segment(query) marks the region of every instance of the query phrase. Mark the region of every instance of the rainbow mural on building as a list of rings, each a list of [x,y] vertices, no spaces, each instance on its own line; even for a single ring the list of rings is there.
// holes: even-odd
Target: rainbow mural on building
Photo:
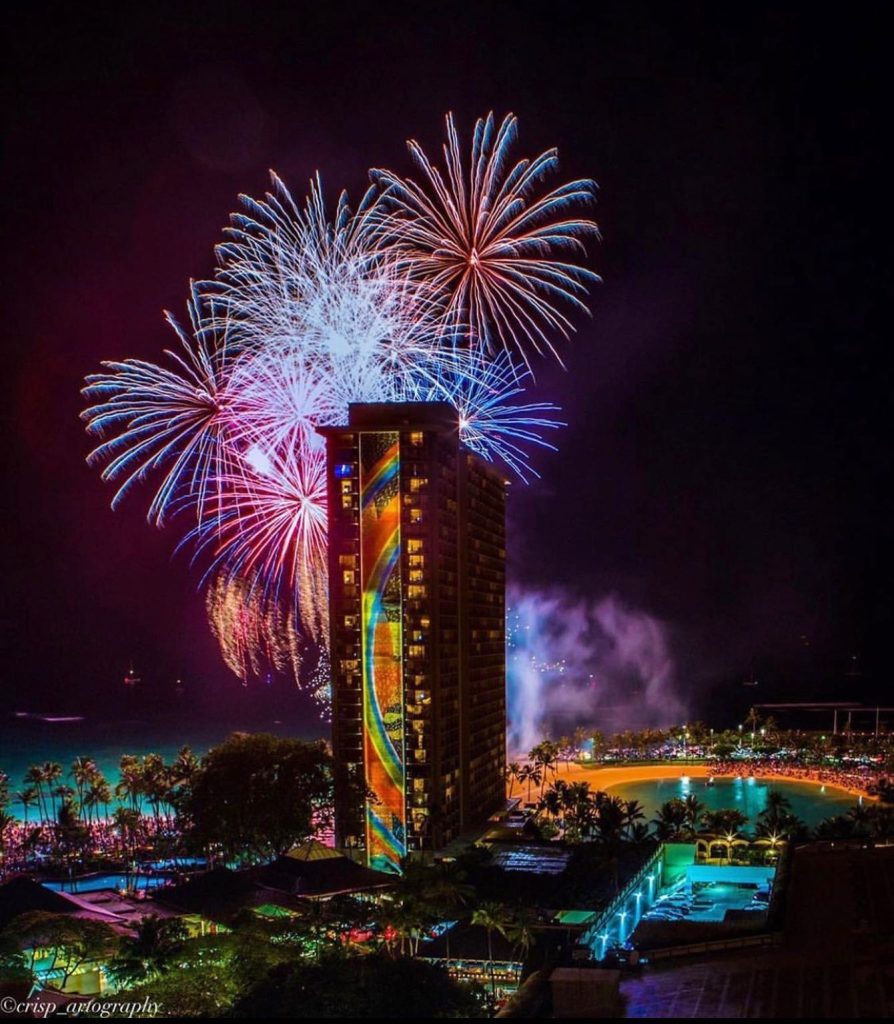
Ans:
[[[388,431],[360,435],[360,564],[362,599],[362,664],[365,780],[369,795],[366,806],[366,845],[368,866],[380,870],[397,871],[406,851],[406,820],[404,744],[404,704],[402,674],[400,536],[399,435]]]

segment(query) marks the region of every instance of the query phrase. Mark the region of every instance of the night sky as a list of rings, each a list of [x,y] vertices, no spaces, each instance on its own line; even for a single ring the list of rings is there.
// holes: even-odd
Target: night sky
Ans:
[[[491,109],[520,115],[520,154],[559,145],[563,177],[593,176],[601,185],[596,217],[604,234],[589,263],[605,278],[565,355],[567,370],[541,363],[538,395],[562,404],[568,422],[557,453],[538,453],[541,482],[512,490],[512,578],[595,597],[608,594],[667,623],[681,689],[695,714],[735,690],[754,664],[766,696],[874,697],[885,694],[892,589],[883,565],[891,543],[891,514],[881,495],[892,466],[886,426],[893,395],[884,365],[882,291],[889,247],[881,219],[889,205],[881,155],[887,133],[888,36],[859,4],[828,18],[800,5],[493,4],[230,4],[18,6],[6,51],[4,311],[6,436],[3,703],[46,710],[103,701],[118,690],[129,659],[160,693],[178,676],[221,705],[243,698],[220,660],[186,555],[171,557],[177,534],[146,526],[147,488],[112,513],[111,491],[83,461],[90,447],[79,420],[81,380],[105,358],[156,358],[172,340],[161,309],[183,313],[189,278],[210,275],[215,245],[240,192],[261,194],[274,167],[297,194],[318,168],[331,195],[343,185],[358,195],[371,165],[411,169],[403,142],[414,135],[431,151],[441,141],[443,113],[453,109],[467,137],[474,119]],[[854,653],[862,675],[845,675]]]

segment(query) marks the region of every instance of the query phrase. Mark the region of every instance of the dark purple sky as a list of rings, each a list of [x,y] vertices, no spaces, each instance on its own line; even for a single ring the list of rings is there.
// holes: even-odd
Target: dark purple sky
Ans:
[[[452,108],[465,129],[488,108],[520,115],[522,151],[558,144],[565,176],[592,175],[601,184],[598,218],[605,238],[592,260],[606,282],[593,293],[593,315],[566,351],[568,372],[544,365],[541,393],[563,404],[569,424],[557,455],[541,455],[542,483],[512,491],[515,578],[598,596],[609,593],[669,623],[683,684],[705,692],[744,675],[752,659],[780,693],[855,693],[842,674],[849,654],[860,653],[865,696],[883,692],[891,623],[890,583],[881,566],[891,542],[891,513],[881,487],[890,473],[890,377],[882,371],[883,212],[889,206],[880,157],[889,120],[887,35],[860,6],[827,20],[800,6],[492,3],[484,5],[227,4],[19,6],[7,51],[4,308],[7,439],[3,688],[11,703],[52,705],[115,691],[130,656],[159,687],[180,674],[225,702],[236,687],[218,657],[187,560],[170,556],[176,536],[145,526],[146,491],[112,514],[109,490],[83,462],[89,445],[78,422],[80,381],[105,357],[156,357],[171,339],[160,311],[183,311],[188,278],[210,274],[213,249],[239,192],[262,193],[271,166],[297,191],[318,167],[328,187],[361,190],[369,166],[408,168],[403,141],[413,134],[432,148],[440,141],[442,115]]]

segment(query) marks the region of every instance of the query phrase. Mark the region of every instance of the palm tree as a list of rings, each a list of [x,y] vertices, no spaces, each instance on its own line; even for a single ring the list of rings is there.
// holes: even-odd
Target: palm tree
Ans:
[[[653,821],[657,838],[667,841],[677,841],[687,832],[687,814],[684,802],[679,798],[674,798],[661,805],[656,816]]]
[[[30,807],[37,805],[38,801],[38,793],[36,788],[32,786],[26,786],[16,793],[16,798],[23,808],[23,822],[26,826],[28,822],[28,812]]]
[[[801,824],[792,813],[790,800],[778,791],[770,791],[767,795],[767,801],[765,807],[758,816],[756,827],[757,834],[764,836],[786,833],[793,834],[796,828]]]
[[[753,735],[757,730],[761,720],[759,712],[756,707],[751,707],[745,719],[746,724],[750,725],[750,730]]]
[[[559,765],[563,759],[567,767],[571,759],[573,741],[571,737],[567,735],[559,738],[557,746],[557,754]]]
[[[78,809],[85,809],[85,795],[90,784],[96,775],[98,770],[95,761],[90,757],[76,757],[72,764],[71,775],[74,781],[77,794]]]
[[[139,759],[132,755],[122,755],[119,764],[120,779],[115,788],[116,797],[128,801],[131,810],[139,812],[141,799],[143,792],[143,777],[142,766]]]
[[[75,798],[75,790],[66,784],[61,784],[53,788],[52,792],[53,798],[59,800],[58,809],[56,812],[57,821],[60,819],[63,806],[67,808],[69,813],[73,813],[79,815],[79,809],[75,807],[74,796]],[[56,806],[54,801],[54,807]]]
[[[547,772],[552,771],[555,776],[558,757],[558,749],[557,745],[548,740],[543,740],[530,751],[529,758],[535,769],[539,770],[540,793],[542,797]]]
[[[597,797],[597,816],[596,820],[597,836],[604,849],[612,875],[616,896],[619,892],[619,867],[620,849],[627,820],[627,809],[624,801],[620,797],[599,793]]]
[[[141,792],[145,795],[150,806],[157,826],[159,825],[161,804],[166,801],[170,788],[170,778],[163,757],[156,753],[151,753],[144,756],[140,765]]]
[[[507,937],[521,957],[523,964],[526,959],[536,940],[532,919],[529,913],[520,911],[515,914],[507,931]]]
[[[120,954],[110,964],[111,973],[118,980],[132,984],[150,980],[167,970],[176,960],[188,937],[186,925],[182,920],[175,918],[163,919],[153,913],[141,919],[137,925],[135,935],[124,940]]]
[[[543,777],[541,768],[533,764],[528,764],[522,767],[519,776],[520,782],[524,783],[527,782],[527,799],[530,803],[532,785],[540,785]]]
[[[846,839],[854,836],[855,824],[854,819],[846,815],[837,815],[823,820],[815,829],[815,838],[829,840]]]
[[[47,761],[42,767],[42,772],[43,782],[47,785],[48,795],[53,797],[52,804],[47,807],[49,812],[48,819],[56,820],[56,812],[55,795],[53,791],[56,784],[63,774],[63,769],[61,765],[55,762]]]
[[[43,767],[38,765],[31,765],[25,774],[24,779],[25,784],[33,787],[36,793],[40,820],[42,822],[47,820],[48,816],[44,800],[43,787],[45,780]]]
[[[634,800],[622,801],[624,816],[624,821],[623,828],[629,835],[637,822],[643,821],[645,817],[644,809],[638,800]]]
[[[474,888],[464,881],[464,875],[453,864],[445,863],[439,867],[437,874],[423,889],[423,899],[437,918],[450,920],[464,908],[474,898],[475,892]],[[446,957],[448,970],[451,962],[450,945],[450,928],[445,933]]]
[[[471,920],[473,925],[484,927],[487,933],[488,958],[491,982],[491,997],[495,1000],[495,982],[492,940],[494,932],[498,932],[505,938],[508,930],[512,925],[512,917],[505,905],[495,902],[487,901],[482,903],[473,912]]]
[[[650,834],[649,825],[645,822],[636,822],[629,831],[629,839],[634,844],[641,844],[648,840]]]
[[[105,812],[104,818],[108,818],[108,808],[113,796],[109,783],[100,775],[92,780],[84,797],[84,805],[88,813],[88,821],[92,820],[94,810],[97,821],[99,817],[99,808],[101,804],[104,808]]]
[[[567,788],[567,784],[562,780],[558,780],[543,796],[539,802],[539,809],[545,811],[548,816],[554,819],[558,817],[564,805],[564,793]]]
[[[131,870],[135,864],[140,816],[138,812],[131,808],[120,806],[115,811],[113,817],[115,825],[118,829],[127,854],[127,862],[126,877],[129,885]]]
[[[707,811],[703,816],[703,826],[706,831],[717,835],[733,833],[737,834],[748,822],[747,816],[737,809],[722,809],[714,811]]]
[[[700,819],[705,810],[705,805],[700,802],[695,794],[689,793],[683,800],[686,816],[686,823],[693,832],[697,831]]]
[[[589,783],[583,782],[576,782],[567,784],[559,791],[565,820],[565,838],[576,842],[589,834],[595,822],[596,806],[596,800],[599,794],[594,795],[590,791]]]
[[[509,788],[508,797],[511,798],[513,793],[515,783],[520,781],[519,777],[521,770],[521,765],[517,762],[512,762],[507,765],[506,772],[506,780],[509,784]]]

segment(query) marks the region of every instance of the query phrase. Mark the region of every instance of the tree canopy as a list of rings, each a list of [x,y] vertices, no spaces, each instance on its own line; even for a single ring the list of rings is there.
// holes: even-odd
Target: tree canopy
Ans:
[[[328,956],[315,963],[295,962],[278,966],[236,1003],[231,1016],[257,1018],[368,1018],[391,1019],[470,1018],[484,1015],[480,998],[473,990],[452,980],[444,969],[420,960],[404,957],[392,958],[382,952],[360,957]]]
[[[323,743],[276,737],[268,734],[239,734],[232,736],[207,754],[189,789],[183,795],[179,809],[194,843],[202,847],[216,847],[229,859],[254,861],[267,860],[284,853],[294,845],[310,837],[331,812],[332,799],[331,760]]]

